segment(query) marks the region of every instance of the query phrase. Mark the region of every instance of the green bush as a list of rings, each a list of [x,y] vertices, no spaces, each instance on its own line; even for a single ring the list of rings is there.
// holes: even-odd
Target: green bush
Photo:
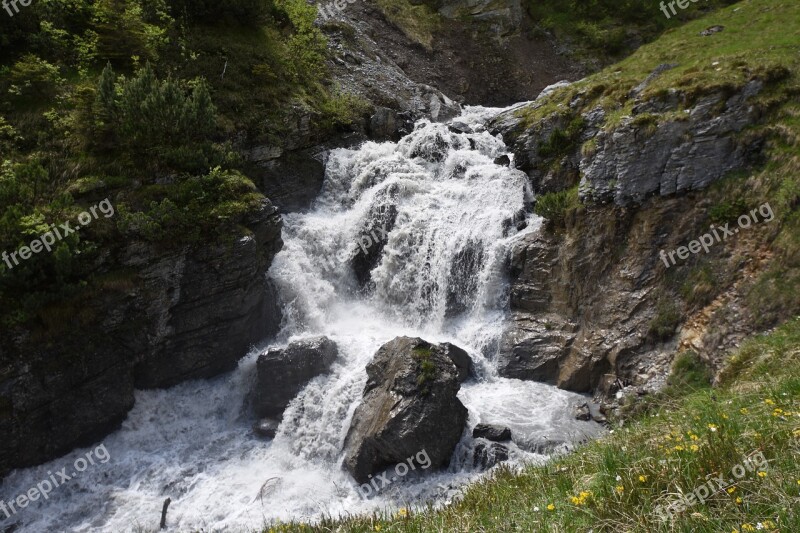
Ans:
[[[545,194],[537,197],[534,212],[557,225],[563,225],[568,211],[579,205],[578,192],[578,186],[566,190]]]
[[[648,334],[651,339],[662,341],[668,340],[674,336],[676,328],[680,324],[681,318],[680,310],[675,302],[668,298],[670,297],[666,295],[659,299],[656,310],[656,314],[649,324]]]

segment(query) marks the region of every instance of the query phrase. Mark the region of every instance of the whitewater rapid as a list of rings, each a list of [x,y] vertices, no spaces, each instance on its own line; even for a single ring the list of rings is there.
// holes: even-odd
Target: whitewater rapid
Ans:
[[[421,121],[415,131],[397,143],[366,143],[357,149],[337,149],[328,154],[323,191],[310,212],[284,215],[283,247],[268,273],[279,290],[286,318],[276,341],[254,349],[233,373],[212,380],[186,383],[165,391],[137,391],[135,406],[121,428],[102,441],[111,459],[94,465],[9,518],[0,511],[0,532],[13,523],[20,532],[78,531],[83,532],[157,531],[164,499],[171,498],[167,531],[255,531],[277,521],[304,520],[454,500],[466,484],[484,474],[472,467],[471,428],[480,422],[508,425],[518,443],[531,443],[557,435],[592,436],[599,431],[595,425],[574,420],[571,407],[583,397],[542,384],[497,377],[493,358],[505,325],[508,298],[507,261],[512,243],[540,225],[529,209],[533,199],[524,173],[494,162],[509,152],[504,142],[484,129],[487,121],[503,110],[475,107],[453,120],[457,127]],[[431,342],[449,341],[467,350],[475,362],[477,378],[464,384],[458,396],[469,410],[469,425],[447,470],[399,480],[371,499],[362,499],[353,480],[341,469],[343,442],[366,381],[365,367],[382,344],[400,335],[421,337]],[[267,347],[280,347],[295,339],[325,334],[338,344],[340,356],[330,374],[314,379],[289,406],[274,441],[257,438],[248,402],[254,380],[256,356]],[[95,446],[75,451],[46,465],[12,472],[0,487],[0,498],[7,503],[84,455]],[[350,265],[364,235],[384,236],[381,253],[365,284],[358,281]],[[510,444],[512,465],[547,458]]]

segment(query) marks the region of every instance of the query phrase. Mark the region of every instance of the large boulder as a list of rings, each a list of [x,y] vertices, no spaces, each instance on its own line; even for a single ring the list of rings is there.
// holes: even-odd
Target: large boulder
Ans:
[[[446,465],[462,435],[467,418],[467,410],[457,397],[460,386],[459,379],[460,371],[448,353],[455,347],[443,345],[433,345],[419,338],[399,337],[381,347],[367,368],[368,379],[363,401],[356,410],[345,443],[345,467],[359,483],[366,483],[370,476],[421,451],[426,451],[434,468]]]
[[[264,418],[281,418],[285,409],[310,380],[329,371],[338,357],[338,349],[335,343],[326,337],[317,337],[291,343],[286,349],[272,349],[259,356],[257,363],[257,379],[254,397],[254,409],[257,416]]]

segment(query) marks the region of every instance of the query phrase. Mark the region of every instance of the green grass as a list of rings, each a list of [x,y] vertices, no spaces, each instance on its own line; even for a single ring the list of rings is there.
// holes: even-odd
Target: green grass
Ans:
[[[411,40],[429,51],[433,50],[434,33],[441,27],[441,16],[429,6],[418,2],[416,6],[407,0],[377,0],[378,7],[388,20],[397,27]]]
[[[573,48],[572,53],[579,58],[599,59],[604,62],[627,53],[643,42],[651,41],[667,29],[675,27],[706,12],[731,3],[736,0],[708,0],[698,4],[690,4],[689,8],[668,19],[660,9],[659,2],[650,0],[628,0],[624,2],[609,0],[572,1],[568,0],[525,0],[524,5],[536,25],[555,34],[557,38],[569,40]]]
[[[748,341],[731,360],[720,387],[712,389],[708,384],[708,372],[693,354],[685,354],[676,359],[669,387],[675,394],[659,398],[659,405],[639,420],[544,466],[529,466],[520,473],[499,467],[492,476],[467,488],[462,497],[445,509],[402,510],[340,520],[327,519],[316,525],[281,524],[265,531],[412,532],[537,531],[562,532],[588,531],[675,532],[739,532],[760,530],[790,532],[800,529],[800,321],[796,318],[768,336],[757,336]],[[680,493],[688,494],[719,474],[736,481],[730,490],[717,490],[709,498],[675,515],[672,521],[660,518],[659,511],[675,501]],[[753,459],[742,478],[734,480],[733,469]],[[760,462],[760,453],[768,463]]]
[[[763,101],[774,98],[785,102],[785,91],[793,92],[797,79],[789,80],[791,73],[797,70],[798,59],[797,52],[800,47],[800,4],[787,1],[745,0],[735,5],[668,31],[656,41],[643,46],[626,59],[580,82],[557,91],[543,103],[520,111],[532,124],[556,110],[563,109],[580,93],[584,95],[584,102],[579,108],[586,110],[598,105],[620,117],[628,115],[633,104],[626,96],[661,64],[678,64],[675,68],[668,70],[653,80],[640,96],[642,100],[665,97],[670,90],[675,89],[685,95],[684,106],[691,106],[700,96],[719,90],[731,91],[756,78],[775,83],[774,89],[762,95]],[[724,25],[726,30],[708,37],[701,36],[700,31],[714,24]],[[614,127],[613,119],[607,126]]]
[[[569,189],[556,192],[547,193],[537,197],[534,210],[536,214],[543,217],[558,227],[563,226],[567,215],[571,209],[573,209],[579,205],[578,194],[578,187],[577,185]]]
[[[428,384],[434,381],[436,377],[436,364],[431,360],[433,352],[430,346],[418,346],[412,350],[414,360],[419,364],[417,382],[418,386],[421,387],[423,394],[429,394],[429,389]]]

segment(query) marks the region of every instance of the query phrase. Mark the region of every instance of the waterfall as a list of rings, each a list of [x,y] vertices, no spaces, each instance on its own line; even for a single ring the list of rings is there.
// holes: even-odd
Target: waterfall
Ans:
[[[507,316],[509,250],[515,241],[539,227],[537,217],[529,214],[533,198],[525,174],[499,162],[509,151],[501,139],[490,134],[484,125],[502,109],[472,107],[448,124],[420,121],[413,132],[397,143],[368,142],[357,149],[338,149],[328,153],[324,188],[310,212],[285,215],[284,248],[276,257],[269,273],[279,290],[286,317],[275,347],[309,336],[326,335],[336,342],[341,356],[328,375],[315,378],[290,405],[273,442],[255,437],[247,399],[253,384],[257,349],[242,361],[237,370],[216,380],[186,383],[165,391],[137,391],[136,405],[120,430],[103,440],[111,458],[107,463],[95,465],[6,521],[0,511],[0,530],[13,521],[24,531],[120,532],[157,530],[162,502],[171,497],[169,523],[172,531],[253,530],[277,520],[314,520],[324,515],[367,512],[429,502],[445,504],[482,473],[473,467],[470,431],[465,432],[448,469],[402,480],[370,499],[362,499],[355,484],[341,468],[343,442],[366,381],[365,367],[380,346],[399,335],[418,336],[432,342],[451,342],[467,350],[475,362],[477,378],[462,385],[459,396],[470,412],[469,425],[496,423],[511,427],[516,443],[508,445],[512,464],[546,459],[526,445],[551,436],[596,431],[572,418],[571,405],[583,397],[542,384],[499,378],[493,361]],[[78,450],[43,466],[13,472],[0,487],[0,496],[7,502],[85,454],[87,450]]]

